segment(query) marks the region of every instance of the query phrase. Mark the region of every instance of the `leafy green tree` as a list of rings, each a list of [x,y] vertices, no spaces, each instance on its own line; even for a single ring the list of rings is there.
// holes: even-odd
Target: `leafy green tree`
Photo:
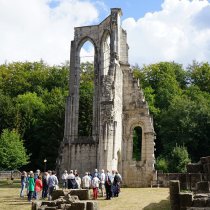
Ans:
[[[28,92],[22,95],[18,95],[17,100],[16,98],[17,114],[17,118],[16,120],[18,125],[18,129],[21,130],[22,135],[24,135],[25,130],[30,128],[37,123],[37,121],[41,119],[41,117],[45,111],[45,105],[42,101],[42,98],[37,96],[37,94],[35,93]]]
[[[15,126],[15,115],[16,111],[14,99],[7,95],[3,94],[2,90],[0,89],[0,122],[0,133],[3,129],[10,128],[8,129],[12,129],[17,126]]]
[[[205,91],[209,93],[210,93],[210,67],[209,63],[198,63],[194,61],[192,65],[189,65],[188,69],[189,77],[188,79],[190,83],[191,84],[195,85],[199,87],[201,91]]]
[[[93,111],[93,102],[94,82],[94,67],[92,63],[86,62],[88,63],[83,63],[81,66],[80,80],[79,97],[79,115],[78,132],[80,136],[91,136],[92,132]]]
[[[156,170],[162,171],[166,173],[169,172],[168,169],[168,165],[169,165],[168,161],[165,157],[161,156],[160,156],[156,159],[156,163],[155,166]]]
[[[210,149],[210,144],[209,140],[210,132],[210,96],[206,93],[201,92],[197,87],[191,87],[186,91],[186,95],[178,96],[173,99],[169,108],[161,113],[159,123],[161,125],[159,133],[160,139],[163,146],[163,150],[167,153],[177,144],[181,145],[185,145],[188,149],[193,161],[198,161],[201,156],[209,155]]]
[[[169,172],[176,172],[174,173],[181,172],[186,172],[186,168],[187,164],[191,161],[189,157],[188,151],[187,151],[186,147],[182,146],[175,146],[172,151],[170,155],[169,156],[168,162]]]
[[[11,131],[8,130],[8,129],[4,129],[0,137],[0,168],[12,170],[20,168],[22,166],[27,164],[29,159],[29,157],[26,152],[26,150],[23,145],[23,141],[20,137],[20,136],[15,130]]]

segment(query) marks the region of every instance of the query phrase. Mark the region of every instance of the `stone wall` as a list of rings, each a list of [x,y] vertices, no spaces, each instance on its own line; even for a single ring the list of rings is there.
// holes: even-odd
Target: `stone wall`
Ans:
[[[174,210],[200,210],[198,209],[206,210],[210,209],[210,166],[210,156],[206,157],[202,157],[198,163],[194,163],[188,164],[187,169],[187,173],[183,174],[176,175],[176,178],[180,179],[178,180],[171,180],[169,181],[170,191],[170,195],[171,209]],[[185,192],[184,191],[180,190],[185,190]]]
[[[20,179],[21,175],[21,172],[19,171],[0,171],[0,179]]]

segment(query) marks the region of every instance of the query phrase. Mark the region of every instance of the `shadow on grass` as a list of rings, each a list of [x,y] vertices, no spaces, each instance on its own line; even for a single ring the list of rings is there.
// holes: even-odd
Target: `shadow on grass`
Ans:
[[[171,210],[170,205],[170,204],[169,200],[163,200],[158,203],[152,203],[147,206],[142,209],[144,210]]]

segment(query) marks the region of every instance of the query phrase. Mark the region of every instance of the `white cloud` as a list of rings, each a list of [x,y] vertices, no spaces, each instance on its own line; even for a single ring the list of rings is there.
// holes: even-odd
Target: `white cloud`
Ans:
[[[42,59],[50,64],[59,64],[69,59],[70,46],[70,42],[73,38],[74,30],[74,26],[79,26],[88,25],[99,22],[98,17],[98,11],[100,6],[100,13],[108,12],[107,6],[100,0],[94,1],[92,4],[90,0],[18,0],[0,0],[0,64],[6,61],[35,61]],[[160,11],[152,13],[147,13],[144,17],[137,20],[130,18],[123,21],[122,26],[127,30],[128,38],[128,43],[130,47],[129,54],[129,59],[131,64],[147,64],[162,61],[174,61],[186,64],[191,63],[193,59],[200,61],[210,61],[210,3],[206,0],[165,0]],[[94,49],[82,49],[81,54],[86,59],[93,54]],[[53,8],[48,5],[57,4]]]
[[[129,53],[130,63],[133,64],[137,63],[140,64],[147,64],[162,61],[175,61],[186,65],[192,63],[192,60],[203,61],[210,61],[210,27],[209,20],[210,14],[210,3],[206,0],[192,0],[194,1],[186,0],[165,0],[162,6],[162,10],[154,13],[148,13],[142,18],[135,20],[133,18],[129,18],[123,21],[123,28],[127,29],[128,39],[128,43],[130,48]]]
[[[50,0],[0,0],[0,26],[1,30],[0,37],[0,63],[4,63],[6,60],[10,62],[13,61],[35,61],[42,59],[50,64],[59,64],[69,59],[70,42],[73,38],[73,31],[75,26],[89,25],[98,18],[98,12],[94,5],[87,1],[73,0],[57,0],[57,6],[53,8],[49,7]]]

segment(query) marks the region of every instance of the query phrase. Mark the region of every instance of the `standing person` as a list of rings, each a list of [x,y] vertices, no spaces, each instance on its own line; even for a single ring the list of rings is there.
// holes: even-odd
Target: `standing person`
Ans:
[[[91,179],[88,174],[88,172],[86,172],[84,178],[83,176],[82,181],[83,189],[90,189],[91,183]]]
[[[115,186],[113,185],[115,174],[115,170],[112,170],[111,179],[111,183],[112,183],[111,187],[112,197],[114,197]]]
[[[81,179],[78,173],[75,175],[75,179],[77,183],[78,189],[81,189]]]
[[[92,180],[93,194],[93,198],[95,201],[98,197],[98,190],[100,181],[98,177],[97,178],[97,174],[95,174],[94,178]]]
[[[95,169],[93,175],[93,177],[98,176],[96,177],[100,178],[100,173],[99,175],[98,169]]]
[[[36,196],[36,200],[39,200],[43,186],[42,179],[41,181],[41,176],[39,175],[36,180],[35,183],[35,188]]]
[[[70,173],[67,178],[68,188],[69,189],[77,189],[78,188],[77,183],[75,179],[75,174],[74,176],[73,170],[70,170]]]
[[[62,185],[63,189],[67,189],[67,182],[68,174],[66,169],[62,175]]]
[[[55,171],[52,171],[52,175],[49,177],[48,182],[48,191],[49,195],[48,199],[51,200],[52,196],[51,198],[53,190],[58,186],[58,181]]]
[[[40,170],[38,168],[34,174],[34,182],[36,182],[36,179],[37,181],[39,174],[40,176]],[[37,194],[36,196],[36,191],[34,191],[33,198],[35,198],[36,200]]]
[[[114,197],[118,197],[120,192],[120,184],[122,180],[122,179],[118,172],[116,171],[114,178],[113,184],[114,188],[112,189],[114,189],[113,194],[114,192]]]
[[[24,170],[21,175],[21,186],[20,197],[24,197],[24,191],[27,186],[27,174]]]
[[[93,178],[91,173],[89,172],[88,171],[88,175],[92,181],[92,177]]]
[[[34,181],[34,174],[32,173],[30,173],[30,176],[28,180],[28,201],[31,201],[34,193],[35,182]]]
[[[44,172],[44,174],[42,178],[43,187],[42,192],[42,198],[46,198],[47,197],[48,189],[48,181],[50,174],[49,176],[48,172]]]
[[[105,182],[106,196],[106,200],[110,200],[112,196],[112,190],[111,192],[112,183],[111,182],[112,178],[110,173],[108,169],[105,177]]]
[[[105,195],[105,174],[103,169],[101,170],[100,179],[100,187],[102,195],[103,198]]]

